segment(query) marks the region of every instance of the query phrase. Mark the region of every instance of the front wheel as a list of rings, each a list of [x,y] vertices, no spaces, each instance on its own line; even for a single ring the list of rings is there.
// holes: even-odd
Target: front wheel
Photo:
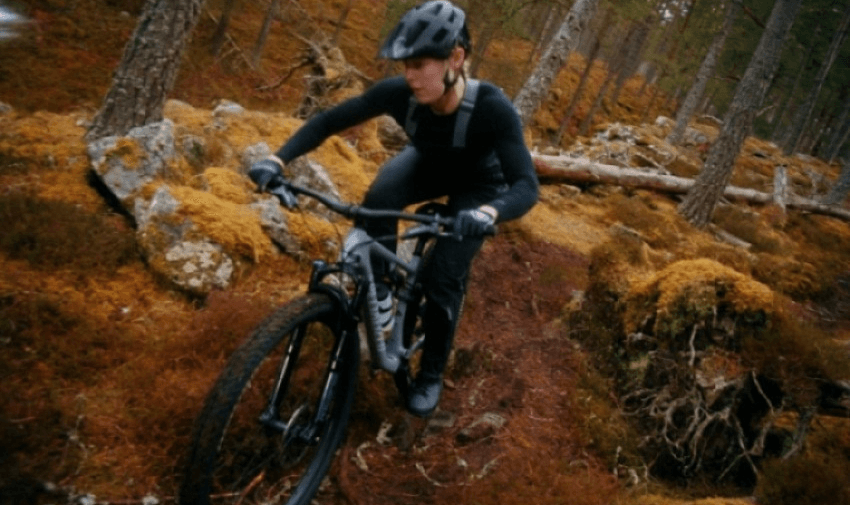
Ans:
[[[359,360],[359,347],[356,333],[349,332],[338,304],[327,295],[311,294],[296,299],[273,313],[233,355],[211,391],[197,420],[180,494],[180,505],[277,503],[291,505],[309,504],[316,493],[343,438],[353,400]]]

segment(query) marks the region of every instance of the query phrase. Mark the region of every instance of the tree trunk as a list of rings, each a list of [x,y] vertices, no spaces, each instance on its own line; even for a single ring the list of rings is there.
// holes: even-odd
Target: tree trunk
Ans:
[[[235,4],[236,0],[226,0],[222,10],[222,14],[215,32],[212,38],[210,53],[214,56],[218,56],[226,38],[225,36],[228,28],[233,8]]]
[[[265,43],[266,43],[272,22],[279,9],[280,0],[272,0],[267,11],[252,53],[252,62],[255,67],[259,67],[260,60]]]
[[[588,50],[588,55],[586,59],[586,64],[569,104],[562,119],[555,137],[552,139],[554,144],[559,144],[568,128],[574,112],[583,94],[585,86],[602,45],[602,41],[614,12],[613,8],[609,7],[606,12],[602,20],[591,37],[586,37],[592,40],[592,46]]]
[[[803,76],[807,67],[815,46],[817,37],[821,27],[820,25],[815,28],[815,31],[811,38],[811,42],[804,57],[801,61],[799,68],[795,74],[794,82],[790,90],[782,102],[779,116],[775,123],[773,131],[770,139],[779,145],[785,129],[784,124],[786,116],[792,108],[791,104],[797,94]]]
[[[556,4],[551,4],[545,7],[545,11],[542,17],[536,19],[534,24],[529,29],[531,33],[537,33],[535,45],[529,55],[525,65],[526,69],[530,67],[540,50],[545,44],[547,35],[550,31],[550,27],[556,17],[554,13],[556,9]]]
[[[623,87],[627,81],[634,73],[640,64],[641,58],[650,30],[653,17],[649,16],[642,21],[637,22],[633,30],[630,35],[624,43],[621,63],[610,102],[612,107],[616,107]]]
[[[846,160],[836,182],[824,199],[824,203],[828,205],[839,205],[845,200],[850,190],[850,160]]]
[[[588,112],[586,113],[585,117],[579,127],[579,135],[584,136],[588,134],[593,124],[593,119],[596,112],[607,94],[607,91],[616,76],[616,75],[613,71],[609,70],[605,80]]]
[[[720,53],[731,30],[740,7],[740,0],[733,0],[727,7],[721,31],[714,38],[690,88],[682,104],[677,113],[675,126],[666,141],[674,146],[680,142],[689,121],[693,115],[704,92],[708,81],[715,71]]]
[[[522,124],[526,126],[530,125],[533,116],[547,95],[557,74],[565,64],[570,53],[577,45],[582,32],[588,24],[596,9],[598,0],[576,0],[572,7],[564,19],[552,42],[548,46],[536,68],[520,90],[514,100],[514,104],[518,110]]]
[[[337,22],[337,25],[334,33],[332,37],[332,45],[338,45],[339,39],[344,26],[353,4],[353,0],[348,0],[347,4],[343,9]]]
[[[776,0],[766,27],[753,56],[743,77],[738,86],[717,138],[708,153],[706,161],[693,187],[688,193],[679,207],[679,212],[694,226],[705,227],[710,221],[717,203],[730,179],[736,158],[744,141],[752,129],[752,123],[756,113],[761,107],[766,91],[779,63],[783,43],[794,21],[802,0]]]
[[[806,99],[798,109],[791,123],[791,130],[785,142],[783,153],[787,156],[792,154],[798,150],[804,130],[808,124],[827,75],[832,66],[845,39],[850,25],[850,3],[845,9],[826,56],[819,69],[813,85],[808,94]]]
[[[200,16],[203,0],[148,0],[144,8],[133,34],[125,47],[122,59],[113,76],[113,82],[105,97],[103,105],[94,118],[85,138],[92,140],[106,136],[126,134],[132,128],[161,120],[165,101],[174,84],[185,47]]]
[[[695,180],[671,175],[664,175],[648,171],[593,162],[587,159],[533,154],[536,172],[542,184],[559,183],[584,184],[605,184],[644,189],[673,194],[686,194],[696,185]],[[782,193],[785,207],[834,217],[850,222],[850,211],[840,207],[786,193]],[[733,186],[725,186],[722,191],[722,196],[731,200],[759,204],[777,203],[777,192],[771,193]],[[850,188],[850,168],[845,167],[847,188]]]
[[[835,130],[833,133],[828,146],[824,158],[829,164],[834,161],[850,134],[850,94],[846,99],[839,119],[835,124]]]
[[[498,23],[494,22],[485,22],[484,27],[473,51],[472,59],[469,70],[470,73],[470,77],[476,77],[480,66],[484,60],[484,56],[488,47],[499,27]]]
[[[568,127],[576,106],[581,97],[583,90],[592,68],[601,45],[599,38],[597,38],[595,43],[590,52],[587,58],[585,69],[583,71],[578,84],[559,126],[559,128],[554,138],[552,139],[554,144],[559,144]]]

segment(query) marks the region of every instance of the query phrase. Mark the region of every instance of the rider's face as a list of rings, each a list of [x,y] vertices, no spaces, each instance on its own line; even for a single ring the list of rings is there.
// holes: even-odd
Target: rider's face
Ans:
[[[445,91],[443,79],[447,69],[447,61],[443,60],[426,57],[418,57],[404,60],[404,75],[407,83],[412,90],[417,101],[422,104],[428,105],[432,104],[441,99]]]

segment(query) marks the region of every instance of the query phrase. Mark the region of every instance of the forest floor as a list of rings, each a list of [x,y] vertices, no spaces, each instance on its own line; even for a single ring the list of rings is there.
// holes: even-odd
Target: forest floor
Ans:
[[[57,2],[41,0],[31,14],[38,24],[25,40],[6,44],[0,57],[0,100],[14,107],[0,116],[0,215],[25,241],[0,240],[0,347],[0,503],[61,503],[69,496],[91,495],[99,502],[142,505],[147,495],[172,504],[193,421],[209,388],[231,352],[270,309],[304,290],[309,265],[284,255],[272,257],[244,272],[232,288],[197,301],[155,278],[134,250],[134,229],[89,183],[83,130],[109,84],[109,76],[134,25],[134,9],[142,2]],[[506,504],[742,505],[754,503],[745,489],[707,485],[677,487],[649,476],[630,450],[634,435],[613,398],[610,380],[594,369],[592,356],[574,339],[566,317],[589,282],[591,251],[609,239],[611,230],[639,200],[666,216],[675,214],[675,199],[647,192],[595,187],[576,192],[562,185],[548,185],[533,213],[487,242],[476,261],[439,412],[428,421],[408,416],[398,404],[390,377],[363,370],[349,435],[316,502],[323,504],[411,504],[415,503]],[[262,69],[248,70],[242,54],[253,38],[259,13],[246,6],[230,27],[235,45],[216,60],[206,53],[217,4],[213,1],[206,10],[173,96],[206,111],[219,99],[234,100],[249,109],[291,112],[302,97],[303,67],[281,82],[303,52],[304,46],[284,28],[270,40]],[[805,218],[772,228],[773,237],[790,251],[813,246],[799,229],[809,226],[833,230],[831,237],[850,237],[847,223],[828,218]],[[741,161],[735,180],[767,190],[773,165],[763,157],[778,157],[765,143],[754,141]],[[362,49],[377,44],[374,29],[343,30],[342,47],[350,63],[375,78],[383,72]],[[498,73],[521,59],[529,44],[494,44],[489,65],[481,71],[510,90],[519,84]],[[599,117],[600,125],[614,120],[636,125],[646,109],[653,118],[661,107],[635,95],[641,84],[633,81],[623,95],[629,106]],[[343,2],[328,2],[288,14],[310,22],[292,26],[330,33]],[[850,423],[826,417],[813,424],[811,438],[850,448]],[[808,168],[828,180],[837,176],[837,167],[802,158],[789,160],[801,185],[817,192],[817,181],[803,176]],[[349,14],[348,27],[369,27],[383,17],[384,2],[365,2]],[[831,319],[836,338],[847,339],[846,307],[810,304],[809,309]],[[556,84],[559,101],[543,109],[540,122],[568,100],[578,66]],[[705,240],[705,233],[694,229],[676,236],[684,244]],[[497,416],[502,424],[469,434],[476,421]],[[777,218],[771,209],[755,209],[760,223]],[[54,495],[39,488],[41,480],[55,483],[62,493]],[[701,145],[682,157],[699,159]],[[367,162],[370,174],[378,164]]]

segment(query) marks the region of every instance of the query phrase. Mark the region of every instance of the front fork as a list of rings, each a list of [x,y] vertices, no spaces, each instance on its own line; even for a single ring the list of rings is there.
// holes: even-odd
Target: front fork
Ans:
[[[259,423],[274,433],[281,433],[285,442],[296,440],[309,444],[317,443],[324,427],[328,421],[331,407],[342,370],[343,354],[348,339],[356,337],[356,332],[348,328],[339,328],[335,330],[336,337],[332,351],[329,356],[320,396],[311,410],[306,402],[296,408],[287,421],[282,420],[279,415],[281,402],[287,394],[294,367],[297,362],[306,332],[306,325],[296,329],[283,356],[272,393],[266,407],[259,416]]]

